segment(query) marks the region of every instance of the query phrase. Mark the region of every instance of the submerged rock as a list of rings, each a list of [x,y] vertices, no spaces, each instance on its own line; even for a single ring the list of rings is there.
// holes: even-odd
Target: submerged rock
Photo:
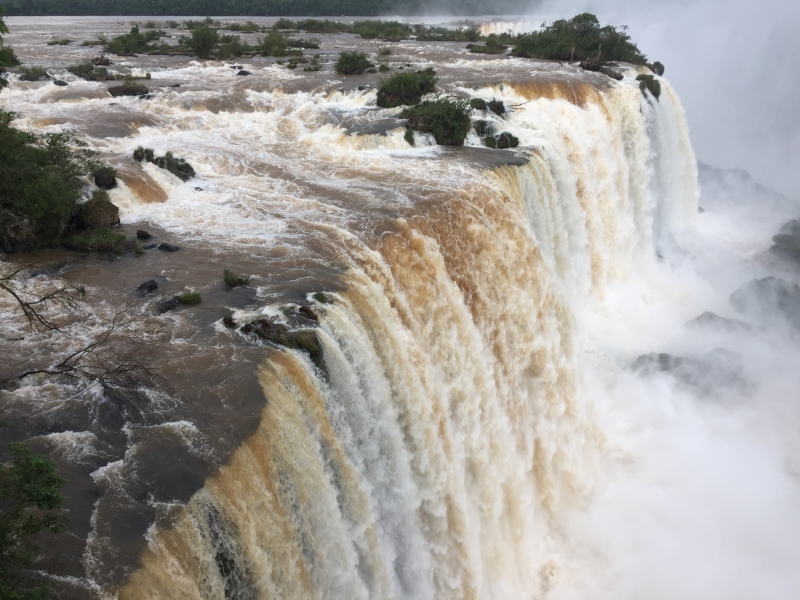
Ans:
[[[164,242],[166,243],[161,243],[158,247],[160,250],[168,252],[175,252],[179,250],[180,248],[179,246],[168,243]]]
[[[68,86],[68,83],[61,80],[55,79],[52,83],[57,86],[62,87]]]
[[[223,318],[222,322],[225,327],[229,329],[235,329],[236,327],[236,323],[233,318],[229,315]]]
[[[241,70],[237,72],[237,76],[248,76],[252,74],[249,71],[245,70]]]
[[[730,304],[738,311],[767,322],[787,322],[796,329],[800,329],[800,286],[794,283],[770,276],[759,280],[753,280],[743,285],[730,296]]]
[[[158,285],[156,281],[151,279],[141,284],[137,287],[137,291],[138,291],[146,295],[154,292],[158,289]]]
[[[314,311],[308,304],[304,306],[300,307],[298,312],[307,318],[311,320],[317,321],[319,320],[318,316]]]
[[[137,229],[136,234],[137,239],[142,240],[146,240],[152,238],[152,235],[148,232],[144,230],[138,230]]]
[[[695,356],[676,356],[665,353],[651,353],[639,356],[631,366],[631,370],[640,376],[649,377],[659,374],[665,374],[673,376],[681,387],[705,396],[713,395],[719,389],[744,388],[749,385],[746,379],[742,376],[743,368],[742,354],[718,348],[703,355]]]
[[[161,314],[177,309],[180,305],[180,300],[178,296],[174,296],[158,303],[157,308],[158,313]]]

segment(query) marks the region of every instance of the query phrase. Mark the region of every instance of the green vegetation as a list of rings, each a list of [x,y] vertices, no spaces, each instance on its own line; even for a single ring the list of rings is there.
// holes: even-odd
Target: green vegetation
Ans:
[[[106,81],[123,79],[123,75],[113,74],[109,74],[106,68],[102,67],[97,67],[88,61],[67,68],[68,71],[76,76],[89,81]]]
[[[321,292],[318,292],[313,294],[313,299],[322,304],[327,304],[331,302],[331,301],[325,293]]]
[[[416,131],[432,133],[438,145],[462,145],[470,128],[470,105],[467,100],[453,96],[444,96],[404,109],[400,115],[400,118],[408,119],[406,126]]]
[[[649,65],[650,69],[657,75],[659,76],[663,76],[665,69],[664,65],[660,62],[659,61],[655,61],[652,65]]]
[[[18,70],[19,80],[24,81],[34,82],[47,78],[47,73],[44,68],[37,66],[33,66],[29,67],[22,67]]]
[[[50,46],[61,45],[67,45],[73,42],[71,40],[64,38],[55,38],[55,37],[46,43]]]
[[[250,33],[261,32],[261,27],[257,24],[251,21],[247,21],[247,22],[243,24],[239,23],[232,23],[228,24],[221,28],[225,30],[230,31],[246,33]]]
[[[287,39],[283,34],[276,30],[270,30],[263,40],[259,40],[259,44],[258,48],[263,56],[283,57],[287,55]]]
[[[191,31],[191,37],[189,41],[189,45],[193,52],[200,58],[206,59],[211,57],[213,51],[219,41],[219,37],[215,29],[205,24],[200,26],[194,27]]]
[[[589,13],[582,13],[568,20],[563,19],[544,25],[540,31],[517,36],[513,53],[516,57],[564,60],[584,60],[595,57],[607,61],[622,61],[642,65],[646,63],[646,58],[628,36],[626,26],[616,27],[608,25],[601,27],[596,16]]]
[[[642,93],[646,98],[646,92],[649,91],[657,101],[661,92],[661,86],[659,81],[652,75],[641,74],[636,78],[640,82],[639,86]]]
[[[425,25],[417,24],[412,27],[412,31],[417,40],[422,41],[444,41],[467,42],[478,42],[481,38],[479,31],[475,25],[471,25],[463,28],[451,29],[440,27],[426,27]]]
[[[412,146],[415,146],[414,130],[410,128],[407,127],[405,131],[404,138],[407,143]]]
[[[412,105],[419,104],[423,95],[431,93],[435,90],[435,84],[438,79],[433,68],[429,67],[418,73],[410,72],[398,73],[381,81],[377,96],[377,106],[385,108],[392,108],[403,105]]]
[[[33,588],[21,581],[20,571],[31,566],[41,549],[33,540],[41,539],[41,532],[48,530],[55,535],[65,529],[58,510],[64,498],[59,491],[67,481],[61,478],[54,463],[43,456],[35,456],[25,444],[15,443],[8,446],[9,461],[0,465],[0,597],[4,600],[43,600],[49,597],[50,587],[45,585]]]
[[[286,46],[291,48],[314,49],[319,49],[319,44],[312,40],[298,39],[290,39],[286,38]]]
[[[351,26],[347,24],[335,21],[326,20],[306,19],[294,23],[285,19],[280,20],[290,23],[292,27],[280,27],[287,29],[296,29],[310,33],[322,33],[331,34],[352,32]]]
[[[489,54],[501,54],[506,51],[506,47],[500,43],[500,39],[496,34],[491,34],[486,39],[484,45],[475,45],[470,48],[470,52],[474,53]]]
[[[196,305],[201,303],[202,299],[200,294],[196,292],[185,292],[178,296],[178,300],[181,304],[188,305]]]
[[[503,132],[497,135],[487,135],[483,140],[485,145],[490,148],[497,149],[503,149],[514,148],[519,145],[519,141],[517,137],[508,132]]]
[[[146,148],[140,146],[133,152],[133,158],[139,162],[147,161],[174,174],[182,180],[187,181],[196,175],[192,166],[183,159],[174,157],[173,153],[168,151],[163,157],[156,157],[152,149]]]
[[[78,139],[70,132],[42,135],[17,130],[9,125],[16,115],[0,110],[0,237],[5,236],[22,244],[43,246],[57,244],[67,229],[71,218],[78,208],[82,190],[85,185],[84,178],[99,169],[100,164]]]
[[[396,21],[359,21],[352,24],[351,31],[364,39],[384,39],[388,41],[398,41],[409,38],[412,34],[412,30],[410,26]]]
[[[226,285],[232,288],[234,287],[247,285],[249,282],[249,278],[240,277],[234,272],[226,268],[223,273],[223,279]]]
[[[361,74],[367,69],[373,66],[365,53],[354,51],[346,51],[341,53],[335,66],[336,72],[343,75],[350,74]]]
[[[125,238],[124,234],[115,233],[106,227],[94,228],[72,235],[65,239],[64,244],[66,247],[74,250],[104,252],[113,252],[116,254],[122,254],[123,250],[121,243]]]
[[[0,67],[7,67],[16,66],[20,64],[12,48],[4,45],[2,35],[9,32],[3,18],[6,12],[6,8],[0,5]],[[6,79],[0,76],[0,90],[8,84]]]
[[[240,37],[235,35],[224,34],[219,36],[219,46],[216,55],[220,59],[226,59],[240,56],[246,52],[250,52],[252,49],[249,45],[243,42]]]
[[[165,35],[163,31],[157,30],[152,30],[142,34],[137,26],[133,26],[128,34],[121,35],[105,42],[104,47],[105,52],[118,55],[129,56],[150,52],[158,48],[152,43]]]

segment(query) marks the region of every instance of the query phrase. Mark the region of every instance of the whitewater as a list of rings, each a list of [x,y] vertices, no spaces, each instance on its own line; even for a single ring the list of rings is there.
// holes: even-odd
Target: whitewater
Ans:
[[[106,400],[40,379],[0,393],[4,418],[23,419],[23,436],[76,474],[70,543],[52,548],[40,573],[63,597],[352,599],[795,598],[800,591],[800,418],[797,334],[774,315],[749,315],[750,331],[686,326],[705,311],[741,320],[727,298],[745,282],[772,274],[797,282],[799,273],[766,252],[781,225],[800,212],[791,200],[766,207],[751,196],[733,202],[731,191],[698,184],[698,168],[680,99],[664,77],[659,100],[639,89],[636,66],[621,67],[621,82],[559,62],[469,57],[460,44],[402,42],[391,46],[396,67],[437,69],[440,91],[505,103],[507,114],[473,113],[520,138],[516,150],[488,151],[473,132],[462,149],[444,148],[422,133],[410,147],[395,111],[376,108],[375,78],[296,73],[263,58],[228,63],[169,57],[120,58],[114,69],[146,69],[153,94],[146,98],[110,98],[103,83],[80,81],[64,69],[92,49],[54,50],[41,45],[51,20],[9,19],[8,43],[48,64],[69,86],[14,81],[0,96],[0,107],[19,113],[14,126],[41,132],[72,128],[119,171],[119,186],[110,192],[127,233],[143,228],[182,246],[174,256],[55,258],[56,266],[31,280],[87,283],[87,312],[102,312],[150,276],[159,276],[165,293],[185,287],[204,293],[204,308],[157,317],[173,332],[158,357],[173,385],[146,405],[105,418]],[[224,315],[242,323],[265,317],[298,328],[295,312],[302,304],[314,307],[323,362],[224,327]],[[688,388],[668,373],[644,374],[630,367],[638,357],[655,351],[693,357],[719,348],[727,350],[724,374],[704,372],[702,385]],[[188,159],[198,174],[188,183],[130,156],[139,145]],[[39,340],[18,331],[0,342],[4,357],[25,349],[44,354]],[[220,273],[227,266],[251,278],[250,291],[221,292]],[[375,52],[370,42],[325,35],[323,59],[351,46]],[[86,34],[126,25],[87,19],[79,25]],[[238,78],[236,64],[253,74]]]

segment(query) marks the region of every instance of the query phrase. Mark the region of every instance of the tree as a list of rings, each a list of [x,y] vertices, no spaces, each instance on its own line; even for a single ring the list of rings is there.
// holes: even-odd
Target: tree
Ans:
[[[200,58],[210,58],[211,54],[218,42],[218,35],[215,29],[206,24],[194,27],[191,31],[191,35],[190,46],[195,54]]]
[[[0,67],[4,67],[15,66],[20,64],[13,50],[9,47],[4,45],[2,35],[0,35]],[[5,6],[0,6],[0,34],[5,34],[9,32],[3,18],[6,12]],[[8,84],[7,80],[1,77],[0,76],[0,90]]]
[[[45,585],[32,588],[19,579],[20,571],[32,565],[40,549],[31,539],[44,529],[56,534],[65,528],[57,510],[64,499],[59,490],[67,482],[60,477],[55,465],[44,456],[34,456],[26,444],[16,443],[9,446],[10,461],[0,465],[0,600],[40,600],[48,597],[50,589]]]

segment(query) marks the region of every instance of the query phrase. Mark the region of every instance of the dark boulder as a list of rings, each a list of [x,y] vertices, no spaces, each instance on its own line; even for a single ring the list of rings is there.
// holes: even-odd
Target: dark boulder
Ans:
[[[506,111],[505,107],[502,101],[497,100],[493,100],[486,103],[487,104],[487,108],[499,116],[502,116]]]
[[[723,389],[737,388],[744,389],[748,386],[748,382],[742,375],[744,368],[742,354],[719,348],[698,356],[676,356],[665,353],[651,353],[639,356],[630,368],[641,377],[651,377],[659,374],[672,375],[680,387],[704,396],[713,395]]]
[[[254,333],[259,337],[273,344],[284,347],[303,351],[307,353],[316,366],[321,367],[323,359],[322,347],[316,332],[312,329],[289,330],[285,325],[266,319],[260,319],[242,327],[241,331],[245,333]]]
[[[166,243],[161,243],[158,247],[160,250],[168,252],[174,252],[179,250],[180,248],[179,246],[168,243],[164,242]]]
[[[137,291],[142,293],[146,295],[154,292],[158,289],[158,285],[156,281],[151,279],[141,284],[137,287]]]
[[[223,318],[222,322],[225,327],[229,329],[235,329],[236,327],[236,323],[233,318],[229,315]]]
[[[519,144],[519,140],[514,135],[507,132],[503,132],[495,136],[487,136],[484,141],[485,145],[488,147],[498,149],[505,149],[517,147]]]
[[[113,189],[117,186],[115,169],[108,167],[103,167],[94,172],[94,181],[96,186],[102,189],[107,190]]]
[[[237,76],[248,76],[252,74],[249,71],[245,70],[241,70],[237,72]]]
[[[366,73],[371,74],[377,73],[378,72],[377,69],[373,68],[371,68],[367,70]]]
[[[133,82],[125,82],[125,85],[109,87],[108,92],[114,97],[127,96],[144,97],[150,95],[150,90],[145,86],[135,81]]]
[[[94,58],[90,62],[95,66],[108,66],[112,64],[109,58],[104,55],[99,56]]]
[[[480,98],[470,98],[470,104],[471,108],[478,110],[487,110],[487,102]]]
[[[142,240],[146,240],[152,238],[152,235],[148,232],[144,230],[138,230],[137,229],[136,234],[137,239]]]
[[[311,320],[317,321],[319,320],[318,316],[314,311],[309,305],[305,305],[300,307],[298,312],[307,318]]]
[[[149,244],[151,245],[142,246],[143,250],[150,250],[155,248],[158,246],[155,244]]]
[[[115,226],[119,224],[119,208],[110,201],[106,192],[102,190],[98,190],[93,194],[92,198],[81,206],[75,222],[78,227],[91,229],[109,227]]]
[[[68,86],[68,83],[61,80],[55,79],[52,83],[57,86],[62,87]]]
[[[177,309],[181,304],[178,296],[174,296],[170,298],[162,301],[158,303],[157,308],[158,313],[161,314]]]
[[[796,329],[800,329],[800,285],[770,276],[759,280],[753,280],[743,285],[730,296],[730,303],[737,311],[763,321],[775,324],[788,321],[790,325]]]
[[[236,70],[243,70],[244,67],[240,65],[233,65],[229,68]]]

